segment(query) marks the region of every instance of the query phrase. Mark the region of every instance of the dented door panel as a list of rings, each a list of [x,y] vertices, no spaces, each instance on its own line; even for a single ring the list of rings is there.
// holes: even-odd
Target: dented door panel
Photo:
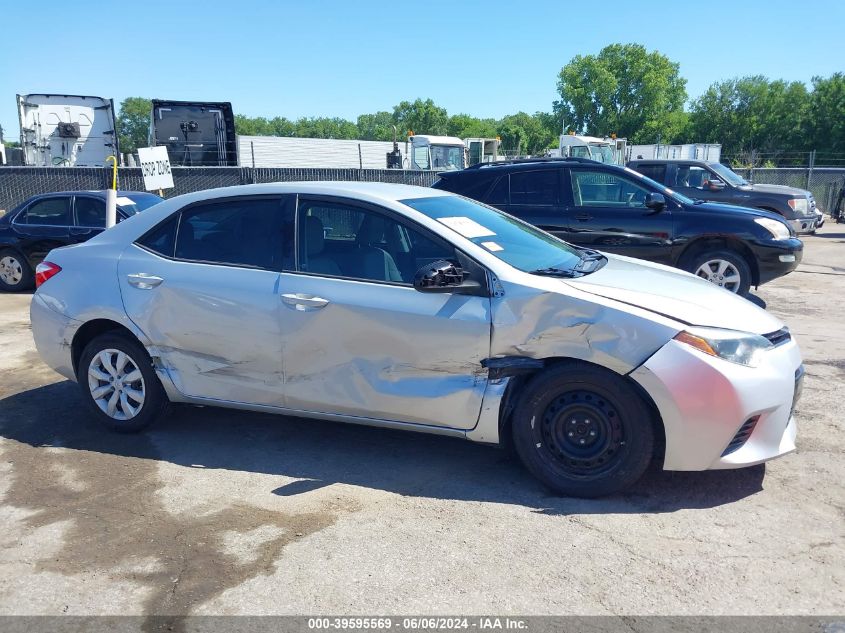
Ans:
[[[168,260],[132,244],[122,255],[118,268],[119,282],[126,312],[150,340],[149,351],[165,369],[178,391],[187,396],[284,407],[280,318],[281,308],[278,291],[278,273],[265,270]],[[130,283],[129,276],[139,274],[157,277],[164,281],[154,287],[138,287]]]
[[[283,303],[282,322],[287,404],[292,409],[466,429],[474,427],[478,418],[487,378],[480,361],[489,355],[490,329],[490,298],[476,296],[422,293],[410,287],[290,273],[281,275],[280,292],[285,296],[301,296],[312,300],[296,305],[293,299]],[[325,300],[326,304],[314,305],[314,297]]]

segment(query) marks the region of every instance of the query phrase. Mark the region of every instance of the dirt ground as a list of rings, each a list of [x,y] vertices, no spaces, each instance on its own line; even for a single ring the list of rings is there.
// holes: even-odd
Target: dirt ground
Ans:
[[[712,614],[845,615],[845,360],[845,225],[830,225],[806,240],[805,260],[797,272],[761,288],[756,295],[791,327],[802,348],[808,374],[799,408],[798,452],[762,466],[742,470],[699,473],[650,473],[625,495],[591,501],[554,497],[499,450],[460,440],[266,415],[201,408],[181,408],[148,434],[126,436],[105,432],[85,415],[76,386],[44,367],[34,350],[28,319],[29,293],[0,297],[0,614],[482,614]]]

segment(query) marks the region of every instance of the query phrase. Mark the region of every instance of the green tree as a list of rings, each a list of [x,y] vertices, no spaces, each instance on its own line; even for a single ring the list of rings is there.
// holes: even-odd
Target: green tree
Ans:
[[[808,139],[814,149],[828,153],[845,153],[845,74],[838,72],[826,79],[819,77],[814,77],[812,81],[813,89],[809,97],[808,120]]]
[[[393,126],[395,123],[392,113],[385,111],[380,111],[373,114],[363,114],[357,117],[357,126],[361,141],[362,140],[393,141]],[[405,130],[397,129],[397,139],[403,141]]]
[[[538,154],[543,152],[554,144],[556,135],[548,126],[548,122],[541,113],[530,115],[522,111],[516,114],[503,117],[498,126],[499,134],[502,140],[502,150],[522,154]]]
[[[598,55],[576,56],[560,70],[557,87],[561,99],[555,103],[555,113],[564,117],[567,128],[578,132],[602,136],[614,133],[633,142],[653,142],[659,135],[664,142],[672,142],[683,132],[683,120],[676,114],[682,112],[686,96],[686,80],[680,76],[679,65],[657,51],[648,52],[643,45],[635,44],[613,44],[602,49]]]
[[[705,93],[691,103],[687,139],[698,142],[717,142],[722,144],[722,153],[728,155],[755,150],[770,153],[785,149],[794,150],[809,150],[806,134],[811,108],[811,98],[802,82],[771,81],[763,76],[751,76],[723,81],[711,85]]]
[[[413,102],[401,101],[394,109],[393,115],[394,121],[399,127],[400,134],[404,135],[409,130],[417,134],[444,135],[448,132],[448,115],[445,109],[434,104],[432,99],[417,99]]]
[[[119,141],[120,151],[124,153],[131,153],[136,151],[138,147],[146,147],[149,143],[149,134],[152,108],[151,100],[139,97],[128,97],[121,102],[117,118],[117,129]]]
[[[466,114],[457,114],[449,117],[447,124],[447,134],[464,139],[469,138],[495,138],[497,135],[497,121],[493,119],[482,119]]]

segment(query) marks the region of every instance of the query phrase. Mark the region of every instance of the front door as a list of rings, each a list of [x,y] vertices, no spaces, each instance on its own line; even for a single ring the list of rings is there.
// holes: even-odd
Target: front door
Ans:
[[[572,204],[569,215],[570,221],[569,240],[576,244],[609,252],[664,263],[671,264],[671,248],[673,236],[673,201],[668,200],[665,208],[660,211],[645,207],[645,195],[652,191],[643,184],[635,181],[635,177],[607,171],[573,168],[570,173]]]
[[[400,220],[386,210],[338,199],[300,197],[297,215],[297,265],[282,275],[279,283],[283,309],[280,321],[283,332],[287,407],[299,410],[466,429],[476,426],[487,376],[480,362],[490,354],[490,296],[421,293],[412,288],[413,277],[419,266],[434,259],[456,259],[455,248],[423,229]],[[486,289],[481,268],[475,274]]]
[[[71,242],[84,242],[105,230],[106,210],[106,202],[101,198],[84,195],[76,195],[74,199],[74,224],[70,229]]]
[[[711,170],[701,166],[695,165],[678,164],[675,168],[673,183],[669,187],[690,198],[716,202],[724,202],[731,203],[732,199],[736,204],[736,193],[730,185],[724,182],[723,178]]]
[[[122,253],[118,268],[120,288],[126,312],[152,343],[155,356],[159,356],[178,390],[191,397],[284,407],[282,334],[283,306],[279,294],[279,280],[283,257],[284,205],[278,196],[219,199],[190,206],[146,234]]]

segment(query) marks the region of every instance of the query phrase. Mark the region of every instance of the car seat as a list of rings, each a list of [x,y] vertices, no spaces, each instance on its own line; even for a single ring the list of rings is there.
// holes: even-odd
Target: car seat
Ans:
[[[341,276],[342,272],[335,261],[330,257],[323,254],[325,246],[325,235],[322,221],[317,216],[304,216],[300,232],[300,238],[304,245],[300,247],[300,252],[305,254],[304,261],[300,262],[303,271],[330,275]]]

